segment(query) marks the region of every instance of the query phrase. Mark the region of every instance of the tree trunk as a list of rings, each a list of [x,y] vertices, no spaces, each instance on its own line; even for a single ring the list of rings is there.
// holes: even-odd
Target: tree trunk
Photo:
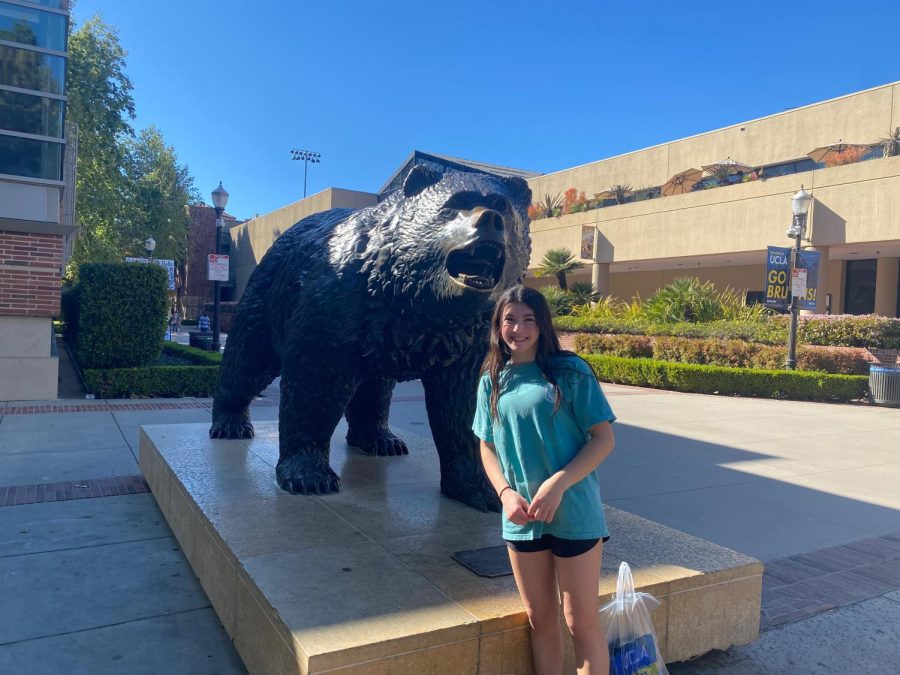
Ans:
[[[555,275],[557,276],[558,284],[561,290],[566,291],[568,290],[566,274],[563,272],[559,272]]]

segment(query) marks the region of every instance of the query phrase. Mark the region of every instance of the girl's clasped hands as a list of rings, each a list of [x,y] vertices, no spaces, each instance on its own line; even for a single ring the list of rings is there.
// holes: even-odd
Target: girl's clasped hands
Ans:
[[[531,521],[542,521],[548,523],[552,521],[563,495],[564,491],[556,476],[551,476],[541,485],[530,504],[524,497],[513,489],[504,490],[500,500],[510,521],[518,525],[524,525]]]

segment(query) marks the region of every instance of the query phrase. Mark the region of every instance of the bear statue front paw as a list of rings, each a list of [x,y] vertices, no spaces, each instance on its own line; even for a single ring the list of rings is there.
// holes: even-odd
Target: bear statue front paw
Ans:
[[[219,414],[214,417],[209,433],[209,437],[213,439],[248,439],[253,437],[254,433],[253,426],[249,420],[248,416],[244,414]]]
[[[321,463],[301,455],[279,460],[276,469],[276,480],[280,488],[291,494],[325,494],[339,491],[340,480],[336,473],[325,463]]]
[[[379,429],[373,432],[365,433],[358,433],[350,428],[346,438],[347,444],[370,456],[396,456],[408,454],[408,448],[402,440],[386,429]]]
[[[448,480],[442,477],[441,484],[441,492],[446,496],[461,502],[481,511],[502,512],[502,504],[492,486],[484,479],[461,481]]]

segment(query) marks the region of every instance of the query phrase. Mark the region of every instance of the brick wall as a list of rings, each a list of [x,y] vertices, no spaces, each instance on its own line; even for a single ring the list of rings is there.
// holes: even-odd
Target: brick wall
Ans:
[[[51,317],[59,315],[61,267],[63,263],[63,238],[59,235],[13,232],[0,230],[0,315]]]

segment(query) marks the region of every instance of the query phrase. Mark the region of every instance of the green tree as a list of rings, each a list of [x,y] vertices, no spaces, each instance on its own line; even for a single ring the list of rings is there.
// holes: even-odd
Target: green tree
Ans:
[[[536,271],[536,276],[555,276],[558,282],[559,288],[564,291],[568,290],[568,285],[566,275],[585,266],[584,264],[574,258],[573,253],[568,249],[563,247],[548,250],[545,254],[539,266]]]
[[[121,229],[122,243],[127,255],[139,256],[144,254],[144,240],[151,235],[157,243],[155,257],[173,259],[180,265],[185,263],[189,222],[188,206],[199,202],[199,195],[193,185],[193,180],[186,165],[179,164],[174,148],[166,144],[160,131],[154,125],[142,130],[136,139],[128,142],[127,172],[133,194],[132,204],[133,208],[128,221]]]
[[[117,32],[96,15],[70,35],[67,89],[69,119],[78,125],[78,145],[76,191],[76,218],[81,230],[75,242],[70,271],[83,262],[119,261],[124,250],[123,227],[134,217],[134,193],[127,170],[127,140],[134,136],[130,121],[134,119],[135,113],[131,82],[125,72],[126,51],[120,45]]]

